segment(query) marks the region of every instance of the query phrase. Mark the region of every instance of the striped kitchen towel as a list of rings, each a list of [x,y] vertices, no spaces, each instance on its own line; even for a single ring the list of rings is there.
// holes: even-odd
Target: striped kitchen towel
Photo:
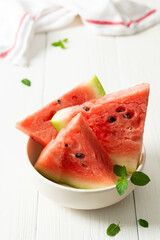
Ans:
[[[26,65],[28,60],[27,55],[28,57],[29,48],[32,39],[36,33],[51,31],[65,26],[74,20],[75,16],[80,15],[82,21],[87,28],[100,35],[117,36],[134,34],[144,30],[160,22],[160,11],[148,7],[132,1],[112,0],[2,0],[0,3],[0,28],[1,32],[0,37],[0,58],[4,58],[17,65]]]

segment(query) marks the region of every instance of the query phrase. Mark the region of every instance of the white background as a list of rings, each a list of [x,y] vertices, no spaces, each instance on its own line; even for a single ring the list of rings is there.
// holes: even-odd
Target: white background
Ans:
[[[160,125],[160,25],[157,25],[146,31],[137,35],[126,37],[107,37],[97,36],[87,30],[81,23],[78,17],[75,22],[67,28],[53,32],[36,36],[32,44],[32,51],[31,49],[32,60],[29,67],[24,68],[11,65],[0,59],[0,169],[0,239],[5,240],[100,240],[111,239],[106,234],[106,230],[109,224],[113,222],[117,223],[120,221],[121,232],[113,239],[120,240],[160,240]],[[139,187],[124,200],[113,206],[99,210],[89,211],[85,211],[73,210],[61,207],[46,198],[36,191],[25,174],[24,164],[26,152],[26,143],[27,137],[15,129],[15,123],[64,93],[82,81],[95,74],[98,76],[107,92],[110,92],[129,87],[144,82],[149,82],[151,86],[150,98],[145,130],[144,139],[147,155],[146,165],[144,171],[151,177],[151,181],[146,187]],[[50,43],[67,37],[69,41],[67,50],[52,47]],[[153,8],[160,8],[160,0],[141,0],[140,2],[147,4]],[[137,225],[137,218],[147,219],[149,223],[148,230]],[[31,80],[33,86],[27,87],[21,83],[21,78],[27,78]]]

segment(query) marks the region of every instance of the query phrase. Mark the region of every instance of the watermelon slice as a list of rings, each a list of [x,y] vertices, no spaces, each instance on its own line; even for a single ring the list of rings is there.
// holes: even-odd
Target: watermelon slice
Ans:
[[[81,112],[87,121],[88,125],[93,131],[115,164],[125,165],[129,173],[136,170],[140,157],[142,149],[143,135],[149,92],[149,84],[145,84],[141,84],[131,88],[106,95],[103,98],[89,101],[79,106],[71,107],[57,112],[52,119],[52,124],[56,127],[58,131],[62,128],[64,128],[67,124],[77,113]]]
[[[84,103],[84,102],[95,98],[99,98],[105,95],[105,92],[101,84],[96,76],[93,76],[90,80],[83,83],[79,85],[67,93],[56,100],[50,103],[49,104],[33,114],[29,116],[20,122],[17,123],[16,127],[23,132],[28,135],[41,144],[45,146],[46,145],[50,142],[50,140],[55,138],[58,132],[57,131],[50,121],[54,114],[59,110],[67,107],[76,105]]]
[[[117,178],[113,172],[113,163],[112,161],[98,141],[95,135],[91,129],[87,126],[85,121],[80,112],[67,126],[66,128],[62,130],[57,136],[55,140],[53,140],[45,147],[37,161],[35,167],[40,173],[49,179],[58,183],[66,184],[78,188],[82,188],[86,189],[95,188],[101,188],[110,186],[116,183]]]

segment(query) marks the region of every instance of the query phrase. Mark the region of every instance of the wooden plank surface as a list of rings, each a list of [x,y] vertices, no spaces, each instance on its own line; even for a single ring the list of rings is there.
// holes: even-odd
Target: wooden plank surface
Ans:
[[[158,240],[160,235],[160,229],[159,225],[160,219],[160,197],[159,186],[160,176],[159,172],[160,166],[160,150],[159,146],[160,140],[160,129],[159,125],[160,113],[159,109],[160,101],[159,89],[160,85],[160,24],[138,35],[127,37],[103,37],[95,35],[82,26],[79,17],[69,28],[62,29],[45,35],[37,35],[32,45],[31,55],[34,56],[29,67],[23,68],[11,65],[1,60],[0,65],[1,78],[0,97],[1,120],[0,129],[1,134],[0,141],[0,163],[1,167],[0,182],[0,239],[9,240],[49,240],[53,239],[60,240],[86,240],[109,239],[106,235],[106,228],[111,223],[120,221],[121,231],[114,239],[122,240]],[[147,153],[147,159],[144,171],[150,176],[151,182],[147,187],[137,187],[134,194],[130,194],[126,199],[119,203],[110,207],[98,210],[88,211],[73,210],[61,207],[38,193],[28,181],[27,177],[24,170],[24,158],[26,137],[19,132],[14,127],[16,122],[24,117],[70,89],[77,84],[93,75],[97,74],[106,90],[106,92],[110,92],[129,87],[142,82],[149,82],[151,86],[150,100],[149,105],[144,137],[144,142]],[[68,48],[64,50],[50,46],[52,42],[66,37],[69,39]],[[144,229],[136,224],[138,218],[143,218],[149,220],[149,229]],[[141,0],[141,2],[160,9],[160,4],[158,0]],[[32,82],[32,86],[29,88],[20,83],[21,78],[29,78]]]
[[[24,169],[24,154],[26,150],[26,136],[23,135],[15,129],[15,123],[31,112],[33,112],[42,105],[42,100],[43,73],[44,59],[45,36],[41,35],[36,37],[35,44],[37,40],[42,49],[31,63],[29,68],[24,68],[13,66],[3,61],[0,62],[1,81],[0,94],[1,124],[0,123],[1,143],[0,151],[1,155],[0,162],[1,167],[0,182],[0,239],[8,240],[12,239],[17,240],[23,239],[30,240],[35,239],[35,230],[37,218],[37,193],[28,182]],[[21,78],[29,78],[32,83],[31,88],[27,87],[21,83]],[[33,47],[36,48],[36,43]]]

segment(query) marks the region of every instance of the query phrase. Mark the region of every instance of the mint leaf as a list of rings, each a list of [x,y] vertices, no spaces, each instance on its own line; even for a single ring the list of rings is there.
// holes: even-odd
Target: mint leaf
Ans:
[[[63,42],[66,42],[64,43],[68,42],[68,40],[66,37],[64,40],[63,38]]]
[[[142,172],[138,171],[134,172],[133,172],[130,180],[131,180],[132,183],[139,186],[143,186],[147,184],[150,180],[150,179],[147,175]]]
[[[119,233],[120,229],[119,225],[120,223],[117,224],[117,225],[113,223],[111,224],[110,224],[106,231],[107,235],[110,236],[114,236]]]
[[[127,171],[125,166],[123,166],[121,170],[121,176],[123,177],[127,177],[128,176]]]
[[[143,228],[148,228],[149,225],[147,221],[143,219],[139,219],[138,221],[140,226],[145,227]]]
[[[118,165],[114,165],[113,172],[114,170],[115,175],[120,176],[121,176],[121,172],[122,166]]]
[[[60,46],[59,40],[58,42],[56,42],[52,43],[52,46],[56,46],[54,47]]]
[[[60,46],[62,49],[66,49],[66,48],[62,41],[59,41]]]
[[[55,47],[61,47],[62,49],[66,49],[65,45],[63,44],[69,41],[68,40],[66,37],[66,39],[60,40],[56,42],[53,42],[51,45]]]
[[[118,179],[117,182],[116,187],[118,192],[120,196],[123,195],[128,186],[128,180],[126,178],[122,177]]]
[[[31,84],[30,80],[26,79],[22,79],[21,82],[26,85],[29,86],[31,86]]]
[[[122,177],[127,177],[127,171],[125,166],[115,165],[114,164],[114,169],[113,170],[115,174],[116,175]]]

